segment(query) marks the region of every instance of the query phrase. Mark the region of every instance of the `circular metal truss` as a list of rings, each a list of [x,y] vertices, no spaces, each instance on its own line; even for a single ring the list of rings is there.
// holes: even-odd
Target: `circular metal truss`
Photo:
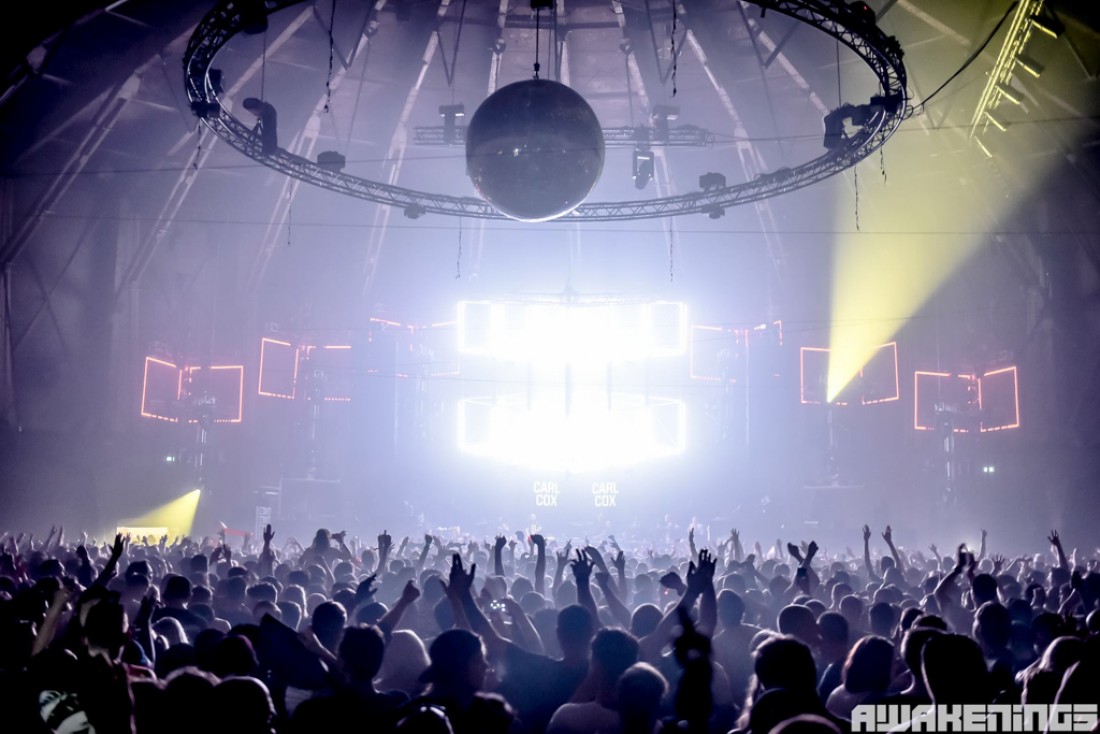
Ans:
[[[730,186],[720,184],[685,194],[654,199],[613,202],[587,202],[555,221],[605,221],[646,219],[691,214],[721,215],[725,209],[770,198],[814,184],[853,166],[882,146],[908,114],[908,97],[902,49],[896,39],[883,33],[870,18],[847,4],[833,0],[747,0],[764,10],[782,13],[832,36],[862,59],[879,80],[881,92],[860,108],[862,124],[851,136],[842,136],[822,155],[802,165],[757,175],[753,180]],[[356,198],[402,208],[410,218],[429,213],[485,219],[508,218],[477,197],[460,197],[403,188],[335,171],[280,148],[265,155],[259,137],[221,105],[209,73],[217,53],[235,35],[257,19],[251,11],[261,9],[268,16],[304,0],[263,0],[250,5],[236,0],[223,0],[202,20],[190,38],[183,60],[186,92],[193,112],[217,135],[245,155],[273,169],[310,184]]]

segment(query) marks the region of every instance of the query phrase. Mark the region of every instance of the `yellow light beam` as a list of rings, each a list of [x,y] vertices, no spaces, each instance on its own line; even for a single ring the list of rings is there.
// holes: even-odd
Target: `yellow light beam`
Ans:
[[[860,371],[880,345],[890,341],[944,283],[980,246],[981,238],[971,235],[938,235],[934,240],[920,235],[901,233],[884,235],[847,234],[835,245],[830,336],[830,355],[827,386],[827,399],[832,402]]]
[[[195,489],[178,498],[158,507],[139,517],[128,520],[120,524],[132,527],[166,527],[169,535],[190,535],[201,492],[201,489]]]

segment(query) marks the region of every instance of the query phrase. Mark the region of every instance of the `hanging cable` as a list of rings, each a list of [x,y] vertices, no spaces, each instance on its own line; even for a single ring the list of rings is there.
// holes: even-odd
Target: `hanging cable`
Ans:
[[[288,200],[287,219],[287,245],[289,248],[292,244],[291,234],[292,216],[292,205],[293,207],[291,192],[289,189],[286,195]]]
[[[674,260],[675,232],[673,226],[673,220],[669,217],[668,254],[669,252],[669,278],[670,282],[674,282]]]
[[[676,36],[678,21],[678,15],[677,0],[672,0],[672,22],[670,43],[671,47],[671,53],[672,69],[671,73],[672,89],[672,97],[676,98],[677,90],[677,72],[678,60],[676,46]]]
[[[535,59],[533,67],[534,69],[534,79],[539,80],[540,65],[539,61],[540,47],[540,30],[541,7],[537,7],[536,10],[536,40]]]
[[[261,85],[259,98],[265,101],[266,64],[267,42],[267,31],[265,27],[263,39],[263,44],[261,62]]]
[[[456,279],[461,279],[461,262],[462,254],[463,222],[460,216],[458,226],[458,245],[456,261]]]
[[[328,72],[326,79],[326,101],[324,107],[324,113],[329,113],[332,93],[331,80],[332,80],[334,60],[334,38],[333,34],[336,5],[336,0],[332,0],[331,7],[330,22],[328,30],[329,47]]]
[[[911,117],[918,114],[922,114],[926,105],[949,84],[971,65],[981,54],[1016,8],[1018,4],[1018,0],[1012,3],[987,37],[977,49],[965,60],[961,66],[938,87],[918,104],[911,107],[905,117]]]
[[[856,232],[861,231],[859,201],[858,169],[858,163],[853,168],[855,197],[854,201],[855,203],[854,210]]]

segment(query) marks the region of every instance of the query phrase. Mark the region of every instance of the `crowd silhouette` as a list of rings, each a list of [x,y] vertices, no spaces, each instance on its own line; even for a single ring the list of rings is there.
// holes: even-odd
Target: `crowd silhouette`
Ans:
[[[398,543],[384,530],[372,544],[321,528],[309,544],[276,541],[277,529],[267,526],[260,539],[115,537],[110,544],[52,529],[47,539],[5,534],[0,541],[0,685],[4,702],[0,730],[16,732],[178,733],[214,730],[242,734],[345,732],[472,734],[656,734],[662,732],[844,732],[853,730],[853,714],[866,704],[1100,704],[1100,549],[1066,552],[1057,531],[1048,535],[1049,551],[1013,558],[986,553],[987,535],[974,552],[962,544],[946,555],[896,545],[889,526],[878,538],[864,526],[862,554],[824,551],[814,541],[746,547],[737,529],[710,547],[697,547],[695,532],[662,547],[608,536],[588,542],[522,531],[489,539],[428,534]]]

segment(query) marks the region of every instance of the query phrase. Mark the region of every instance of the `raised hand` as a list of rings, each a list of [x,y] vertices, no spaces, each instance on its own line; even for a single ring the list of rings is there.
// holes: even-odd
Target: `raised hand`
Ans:
[[[403,589],[400,599],[401,603],[410,604],[420,597],[421,593],[413,580],[409,579]]]
[[[507,538],[502,535],[496,535],[493,547],[494,552],[498,552],[503,550],[507,543]]]
[[[888,545],[892,545],[892,530],[890,525],[888,525],[882,535],[883,538]]]
[[[1061,548],[1061,543],[1059,534],[1057,530],[1052,530],[1050,535],[1047,538],[1051,545],[1057,548]]]
[[[530,539],[531,543],[537,548],[544,551],[546,542],[544,536],[540,534],[531,534]]]
[[[940,558],[937,546],[933,543],[928,546],[929,549],[935,557]]]
[[[378,546],[380,551],[384,548],[389,549],[392,545],[392,538],[385,529],[383,533],[377,536]]]
[[[708,549],[702,549],[699,554],[698,574],[704,582],[712,582],[716,568],[716,560],[713,554]]]
[[[865,544],[869,542],[872,534],[869,525],[864,524],[863,529],[863,539]]]
[[[363,588],[362,595],[366,597],[372,596],[377,592],[373,587],[378,575],[373,573],[359,584],[359,588]]]
[[[588,545],[584,550],[587,555],[600,570],[607,573],[609,570],[599,550],[595,546]]]
[[[271,524],[267,524],[263,532],[263,537],[264,545],[266,546],[270,545],[270,544],[273,539],[275,534]]]
[[[588,583],[595,563],[583,551],[579,549],[575,551],[576,558],[569,563],[570,568],[578,585]]]
[[[966,566],[967,562],[967,558],[966,543],[961,543],[957,549],[957,554],[956,569],[960,570]]]
[[[799,547],[794,544],[789,542],[787,545],[787,550],[791,557],[792,557],[800,563],[802,562],[802,556]]]
[[[459,597],[463,596],[469,592],[472,586],[476,569],[476,563],[471,564],[469,572],[465,572],[461,557],[458,553],[452,554],[452,563],[449,575],[449,582],[444,586],[448,596],[454,596]]]
[[[125,542],[123,534],[116,534],[114,541],[111,547],[110,558],[112,561],[117,562],[121,557],[125,547]]]
[[[617,554],[613,560],[613,564],[617,572],[621,575],[625,573],[625,556],[623,551],[619,550]]]
[[[816,541],[811,540],[808,545],[806,549],[806,553],[805,562],[808,564],[814,557],[818,551],[819,547],[816,543]]]

